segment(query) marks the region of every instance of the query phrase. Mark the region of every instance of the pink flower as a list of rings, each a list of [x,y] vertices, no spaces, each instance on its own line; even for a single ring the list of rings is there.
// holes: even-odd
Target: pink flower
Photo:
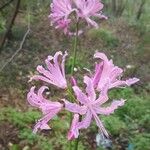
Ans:
[[[78,17],[82,18],[80,19],[85,19],[89,26],[90,25],[91,25],[97,28],[98,28],[98,24],[93,20],[92,21],[91,17],[99,17],[101,19],[107,19],[107,17],[103,15],[102,14],[103,5],[100,0],[76,0],[74,1],[78,9]]]
[[[69,19],[67,20],[58,20],[55,28],[58,29],[62,29],[64,32],[64,34],[68,34],[69,31],[68,30],[70,24],[70,20]]]
[[[34,86],[32,87],[31,87],[30,91],[27,96],[27,99],[30,104],[31,105],[40,109],[41,109],[42,112],[44,116],[39,120],[38,121],[34,128],[33,132],[35,133],[39,130],[38,129],[44,130],[42,129],[50,129],[49,124],[48,126],[48,121],[51,119],[62,109],[63,105],[61,103],[57,102],[53,102],[48,100],[43,97],[43,95],[42,95],[45,90],[49,88],[45,86],[42,86],[38,91],[36,95],[35,90],[35,86]]]
[[[110,89],[116,87],[125,86],[129,86],[139,81],[139,79],[137,78],[133,78],[126,80],[121,80],[120,78],[123,72],[123,70],[117,66],[114,65],[112,60],[108,60],[107,56],[104,53],[96,52],[94,56],[94,58],[97,58],[103,60],[98,64],[96,64],[95,71],[95,73],[93,77],[92,78],[93,83],[95,88],[97,88],[98,91],[101,91],[104,87],[107,83],[108,84],[108,88]]]
[[[60,88],[65,89],[67,88],[67,83],[65,77],[65,67],[64,62],[65,64],[65,58],[67,55],[67,54],[66,52],[63,56],[62,53],[63,52],[58,51],[60,52],[55,52],[57,53],[53,56],[55,57],[49,56],[48,57],[45,61],[47,68],[46,70],[43,66],[40,66],[42,65],[37,66],[37,71],[42,75],[34,75],[30,80],[30,81],[33,80],[41,80],[48,83],[56,86]]]
[[[69,26],[71,22],[71,19],[69,19],[70,14],[75,11],[77,10],[75,9],[73,9],[72,6],[72,0],[53,0],[53,2],[51,4],[51,15],[50,13],[49,17],[51,20],[51,24],[56,26],[56,28],[61,29],[63,30],[65,34],[67,34]]]
[[[95,120],[97,125],[102,133],[107,137],[108,137],[108,134],[101,121],[98,116],[99,114],[108,115],[112,114],[116,108],[117,109],[119,106],[123,106],[125,101],[123,100],[114,100],[111,105],[106,107],[102,107],[102,106],[108,99],[107,93],[108,87],[109,86],[105,86],[98,98],[96,98],[96,94],[94,89],[92,81],[89,77],[85,76],[84,78],[84,82],[86,85],[86,94],[81,91],[78,86],[74,86],[73,89],[77,98],[79,104],[68,102],[70,101],[64,100],[65,104],[65,109],[76,114],[79,114],[84,116],[84,118],[80,122],[77,115],[75,116],[74,117],[71,127],[71,128],[68,135],[68,139],[77,138],[79,133],[77,131],[83,128],[88,128],[90,125],[93,117]]]
[[[98,0],[53,0],[52,4],[51,5],[51,12],[49,16],[49,17],[51,21],[51,25],[54,25],[56,29],[60,29],[63,30],[64,33],[70,35],[75,35],[76,33],[70,31],[71,25],[75,24],[76,23],[81,19],[81,20],[85,20],[88,24],[97,28],[98,28],[98,24],[93,20],[92,21],[91,17],[97,17],[101,19],[107,19],[107,17],[103,15],[102,14],[101,10],[103,9],[103,4]],[[80,30],[78,31],[78,35],[79,35],[84,31]],[[74,17],[71,16],[75,15],[74,16]],[[72,14],[74,15],[71,15]]]

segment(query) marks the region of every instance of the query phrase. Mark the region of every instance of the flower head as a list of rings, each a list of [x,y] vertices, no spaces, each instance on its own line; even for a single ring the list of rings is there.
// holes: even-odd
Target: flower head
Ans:
[[[68,29],[71,22],[71,19],[69,18],[70,14],[74,11],[75,11],[77,10],[73,9],[72,4],[72,0],[53,0],[53,2],[51,4],[51,15],[50,13],[49,17],[51,20],[51,25],[53,25],[56,27],[54,28],[61,29],[65,32],[63,33],[67,34],[69,32]]]
[[[58,51],[60,52],[55,52],[57,53],[53,56],[55,57],[49,56],[48,57],[45,61],[47,68],[46,70],[43,66],[40,66],[42,65],[37,66],[37,71],[42,75],[34,75],[30,80],[30,81],[33,80],[41,80],[48,83],[56,86],[63,89],[67,88],[67,83],[65,77],[65,67],[64,62],[65,64],[65,58],[67,55],[67,54],[66,52],[63,56],[62,53],[63,52]]]
[[[51,119],[62,109],[63,105],[61,103],[57,102],[53,102],[48,100],[43,97],[43,92],[47,89],[49,88],[45,86],[42,86],[38,91],[36,95],[35,90],[35,86],[34,86],[32,87],[31,87],[30,91],[27,96],[27,99],[30,104],[31,105],[40,109],[42,112],[44,116],[39,120],[38,121],[34,128],[33,132],[35,133],[39,130],[37,129],[50,129],[49,125],[48,124],[49,120]]]
[[[85,19],[88,24],[89,25],[93,26],[97,28],[98,28],[98,24],[93,20],[92,21],[91,17],[99,17],[100,19],[104,18],[102,19],[107,19],[107,17],[103,15],[102,14],[103,5],[100,0],[76,0],[74,1],[78,9],[78,17],[82,19]]]
[[[79,114],[84,116],[85,117],[81,120],[83,121],[79,121],[77,116],[74,116],[74,117],[71,128],[69,132],[69,139],[74,138],[72,137],[76,138],[78,135],[78,130],[82,129],[83,128],[88,128],[90,125],[93,117],[95,120],[97,125],[102,133],[107,137],[108,137],[108,134],[101,121],[98,116],[100,114],[105,115],[109,115],[114,112],[114,110],[118,108],[120,106],[124,105],[124,103],[125,101],[121,99],[122,100],[114,100],[110,106],[105,107],[101,106],[106,102],[107,102],[108,98],[107,94],[108,86],[105,86],[103,90],[101,92],[98,98],[96,98],[96,95],[92,81],[89,77],[85,76],[84,78],[84,82],[86,85],[86,93],[83,93],[78,86],[74,86],[73,89],[77,98],[78,102],[78,104],[69,102],[70,101],[64,100],[65,104],[65,109],[76,114]]]
[[[120,78],[123,72],[123,70],[117,66],[114,65],[112,60],[108,60],[107,56],[104,53],[96,52],[94,56],[94,58],[102,59],[101,60],[99,64],[96,64],[95,71],[95,73],[93,77],[92,78],[93,84],[95,88],[97,88],[98,91],[100,91],[104,88],[107,84],[109,89],[122,86],[129,86],[139,81],[139,79],[137,78],[133,78],[126,80],[121,80]]]
[[[71,25],[75,24],[76,23],[80,20],[86,21],[88,24],[97,28],[98,28],[98,24],[93,20],[92,21],[91,17],[97,17],[101,19],[103,18],[106,19],[108,18],[102,14],[103,4],[98,0],[53,0],[52,4],[51,5],[51,12],[49,16],[49,17],[51,21],[51,25],[54,25],[56,29],[60,29],[63,30],[64,33],[70,35],[75,35],[75,32],[72,32],[71,29]],[[79,35],[84,31],[80,30],[78,31],[78,35]],[[72,17],[73,16],[75,17]]]

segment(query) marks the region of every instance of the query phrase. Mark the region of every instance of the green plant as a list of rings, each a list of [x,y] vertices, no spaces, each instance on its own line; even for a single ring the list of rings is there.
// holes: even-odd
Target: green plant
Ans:
[[[131,139],[131,143],[133,143],[135,150],[149,150],[150,146],[150,134],[146,133],[139,133],[141,134],[137,134]]]
[[[115,116],[110,116],[102,118],[104,122],[105,126],[108,131],[110,131],[110,134],[113,135],[117,135],[121,134],[121,132],[127,129],[126,126],[126,125],[122,120],[121,122],[120,118],[114,115]]]
[[[145,129],[143,130],[150,131],[150,112],[148,109],[147,114],[144,114],[139,121],[140,128],[141,127]]]
[[[149,103],[150,105],[149,98],[147,97],[140,97],[133,95],[132,98],[128,99],[127,100],[125,106],[117,111],[116,113],[120,116],[120,119],[121,117],[123,121],[124,120],[127,118],[124,116],[128,116],[133,120],[137,119],[141,120],[141,119],[144,115],[148,114],[149,110]]]
[[[23,128],[25,129],[20,130],[19,134],[19,138],[22,139],[26,139],[27,140],[29,144],[34,144],[34,142],[37,142],[39,137],[38,136],[38,135],[32,133],[32,130],[27,128]]]
[[[126,88],[122,89],[123,88],[119,89],[114,89],[109,92],[110,99],[115,99],[113,98],[120,99],[121,98],[128,99],[132,97],[133,97],[134,93],[134,90],[131,88]]]
[[[90,38],[94,39],[95,40],[99,39],[102,40],[102,44],[106,47],[110,48],[114,48],[118,46],[119,42],[118,38],[114,36],[112,32],[108,30],[101,28],[99,29],[91,29],[88,34],[89,34]]]
[[[77,69],[84,68],[85,64],[84,66],[84,62],[82,58],[84,56],[81,56],[77,58],[76,57],[77,61],[75,63],[75,67],[76,65]],[[70,57],[68,60],[68,61],[66,65],[66,70],[67,74],[70,74],[71,72],[71,66],[73,61],[73,57]]]
[[[4,32],[6,28],[5,27],[6,21],[0,13],[0,34]]]
[[[21,112],[20,112],[13,108],[4,108],[0,111],[1,119],[2,120],[6,119],[16,125],[20,128],[27,127],[28,125],[29,124],[35,122],[36,119],[39,118],[40,115],[39,112],[35,111]]]
[[[19,146],[16,144],[12,144],[14,145],[11,145],[9,149],[12,150],[19,150]]]
[[[24,129],[20,131],[19,136],[19,138],[23,140],[27,140],[28,144],[33,145],[36,143],[40,149],[41,148],[43,150],[52,150],[52,145],[51,140],[41,135],[37,135],[31,132],[33,131],[30,129],[24,128]]]

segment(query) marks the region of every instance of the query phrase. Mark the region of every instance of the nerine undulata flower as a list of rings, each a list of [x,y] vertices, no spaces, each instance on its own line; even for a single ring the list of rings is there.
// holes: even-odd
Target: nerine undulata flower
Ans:
[[[58,51],[60,52],[55,52],[57,53],[53,56],[55,57],[50,56],[49,55],[45,61],[47,69],[46,70],[43,66],[39,65],[37,67],[37,71],[41,74],[39,75],[35,75],[32,77],[31,77],[30,81],[33,80],[41,80],[48,83],[56,86],[60,88],[65,89],[67,88],[67,82],[65,76],[65,58],[67,55],[67,54],[66,52],[63,56],[62,52]]]
[[[31,105],[38,108],[42,111],[43,115],[43,117],[39,120],[38,121],[34,127],[34,128],[33,132],[36,133],[39,129],[41,130],[46,129],[44,130],[49,129],[51,128],[49,126],[48,123],[62,108],[63,106],[61,103],[57,102],[53,102],[48,100],[43,97],[43,92],[47,89],[49,88],[45,86],[43,86],[39,89],[37,93],[35,93],[35,86],[34,86],[32,87],[31,87],[30,91],[27,96],[27,99],[30,104]]]
[[[69,15],[74,11],[76,10],[72,8],[72,0],[53,0],[53,1],[50,6],[51,8],[51,15],[50,13],[49,17],[51,20],[51,25],[54,25],[56,29],[58,28],[63,30],[65,34],[67,34],[70,22],[71,22],[71,19],[69,19]]]
[[[76,0],[74,1],[76,5],[78,10],[78,14],[77,14],[79,18],[84,19],[85,19],[88,24],[89,25],[93,26],[97,28],[98,28],[98,24],[92,19],[90,18],[93,17],[97,17],[101,19],[107,19],[107,17],[102,14],[103,5],[100,0]]]
[[[75,33],[70,31],[70,28],[71,24],[75,24],[76,23],[81,19],[82,21],[86,21],[88,24],[97,28],[98,26],[98,24],[91,18],[93,17],[97,17],[101,19],[103,18],[106,19],[108,18],[102,14],[103,5],[100,0],[53,0],[53,1],[51,4],[51,12],[49,16],[49,17],[51,21],[51,25],[54,25],[56,29],[60,29],[64,31],[65,34],[74,35],[75,35]],[[78,34],[82,34],[82,30],[80,30],[79,29]],[[74,16],[73,18],[71,14],[75,15]]]
[[[100,63],[96,64],[95,68],[95,72],[92,78],[92,81],[95,88],[99,91],[101,91],[107,84],[109,89],[117,87],[125,86],[129,86],[139,81],[139,79],[137,78],[132,78],[125,80],[121,80],[121,75],[122,77],[123,70],[117,66],[114,65],[112,60],[109,60],[105,54],[104,53],[96,52],[94,56],[94,58],[97,58],[101,60]]]
[[[78,86],[74,86],[73,89],[75,93],[78,103],[72,103],[66,100],[64,100],[65,104],[65,109],[71,112],[75,113],[74,118],[72,122],[71,128],[68,134],[68,139],[70,140],[74,138],[77,138],[79,134],[79,130],[83,128],[88,128],[91,124],[93,117],[96,122],[97,125],[102,133],[107,137],[109,136],[106,130],[103,125],[102,121],[99,119],[98,115],[109,115],[113,113],[119,106],[123,106],[125,101],[126,100],[120,99],[122,100],[115,100],[110,104],[111,105],[106,107],[102,106],[104,103],[108,101],[108,96],[107,94],[108,86],[106,85],[98,97],[97,99],[96,95],[95,90],[91,79],[89,77],[85,76],[84,78],[84,82],[86,85],[86,93],[83,93],[79,87]],[[77,114],[83,115],[85,117],[81,120],[83,121],[79,121],[79,118]]]
[[[65,110],[72,112],[74,114],[72,122],[70,129],[68,133],[68,139],[71,140],[79,136],[79,130],[84,128],[88,128],[94,119],[102,134],[108,137],[109,135],[98,115],[109,115],[113,113],[119,107],[124,105],[125,101],[124,99],[118,100],[114,100],[107,106],[103,106],[108,100],[108,90],[112,88],[123,86],[130,86],[140,80],[136,78],[132,78],[127,80],[121,80],[120,78],[123,72],[123,70],[117,66],[113,64],[112,60],[108,60],[107,56],[102,53],[96,52],[93,58],[97,58],[101,60],[100,63],[96,64],[95,73],[89,77],[84,75],[84,83],[86,84],[85,93],[77,86],[77,83],[74,77],[71,78],[71,84],[75,97],[71,95],[75,102],[71,102],[65,99],[61,99],[62,103],[58,102],[50,101],[43,97],[43,92],[49,87],[43,86],[35,93],[35,86],[31,87],[31,88],[27,96],[28,102],[33,106],[40,109],[43,113],[43,117],[38,121],[34,128],[33,132],[35,133],[39,130],[46,129],[50,129],[48,122],[65,106]],[[37,66],[37,70],[41,75],[34,75],[31,79],[37,80],[41,80],[50,84],[58,87],[64,89],[68,88],[68,90],[62,90],[65,91],[69,91],[68,95],[72,94],[67,86],[67,82],[65,76],[65,58],[67,54],[66,52],[63,56],[62,52],[56,52],[55,57],[49,56],[45,61],[47,69],[42,66]],[[80,116],[83,116],[81,120]],[[98,93],[95,91],[98,90]]]

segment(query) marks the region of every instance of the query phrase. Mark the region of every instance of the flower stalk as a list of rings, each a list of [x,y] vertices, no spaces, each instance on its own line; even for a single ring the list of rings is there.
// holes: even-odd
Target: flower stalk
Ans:
[[[76,26],[76,30],[73,44],[73,59],[71,69],[71,75],[75,74],[74,73],[74,69],[76,62],[77,51],[78,41],[78,33],[79,27],[78,29],[79,23],[77,20]]]
[[[74,40],[73,45],[73,59],[71,69],[71,74],[73,77],[74,73],[74,69],[76,64],[77,51],[78,43],[78,33],[79,27],[79,23],[77,20],[76,24],[76,28]],[[79,136],[75,141],[75,143],[74,150],[78,150]],[[70,141],[69,149],[72,150],[72,141]],[[72,112],[70,115],[70,126],[71,124],[72,116]]]

